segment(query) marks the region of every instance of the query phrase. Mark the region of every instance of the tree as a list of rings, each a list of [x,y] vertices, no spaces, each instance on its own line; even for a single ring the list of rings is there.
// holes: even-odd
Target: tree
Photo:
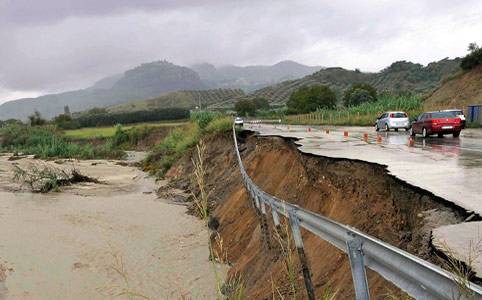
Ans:
[[[255,104],[256,110],[268,110],[270,109],[270,105],[267,99],[263,97],[258,97],[253,100]]]
[[[480,47],[475,43],[470,43],[468,47],[469,54],[462,58],[460,65],[462,69],[467,70],[473,69],[475,67],[482,64],[482,48]]]
[[[356,84],[352,85],[352,87],[345,91],[343,98],[343,102],[345,106],[356,106],[366,102],[373,102],[377,100],[377,90],[372,86],[368,84],[364,83],[359,83],[361,84]]]
[[[68,116],[72,116],[71,115],[70,109],[68,105],[64,106],[64,115]]]
[[[42,118],[42,117],[39,111],[35,110],[33,114],[28,117],[30,125],[33,126],[40,126],[46,124],[46,120]]]
[[[336,95],[328,86],[320,85],[315,85],[310,87],[305,86],[300,88],[292,93],[287,103],[289,113],[306,113],[310,112],[315,111],[320,108],[335,108],[337,100]]]
[[[246,100],[240,100],[235,103],[235,109],[238,115],[243,116],[254,116],[256,111],[256,105],[254,101],[245,99]]]

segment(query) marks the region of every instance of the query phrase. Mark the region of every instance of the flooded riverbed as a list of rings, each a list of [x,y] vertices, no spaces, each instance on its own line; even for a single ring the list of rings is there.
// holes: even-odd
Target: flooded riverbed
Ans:
[[[216,286],[211,264],[208,259],[207,233],[201,221],[185,213],[185,207],[169,203],[167,199],[158,199],[155,191],[159,184],[134,167],[118,165],[115,161],[69,161],[59,164],[52,162],[47,164],[60,168],[77,168],[84,174],[99,179],[101,183],[85,183],[62,187],[60,192],[51,192],[47,194],[30,193],[27,188],[13,182],[13,163],[25,167],[32,163],[46,163],[29,158],[11,161],[3,155],[0,159],[0,228],[1,232],[0,247],[0,299],[128,299],[132,298],[167,299],[187,297],[195,299],[214,299]]]

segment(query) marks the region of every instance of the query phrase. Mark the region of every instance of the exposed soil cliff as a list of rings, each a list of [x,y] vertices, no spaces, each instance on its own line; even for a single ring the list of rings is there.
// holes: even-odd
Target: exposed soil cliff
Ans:
[[[463,216],[456,209],[448,207],[441,200],[389,176],[383,166],[360,162],[304,155],[299,152],[293,142],[277,138],[259,138],[249,134],[240,139],[243,160],[249,174],[262,189],[280,198],[338,221],[355,227],[362,231],[426,259],[433,260],[429,245],[431,229],[440,225],[459,222]],[[212,191],[212,214],[219,223],[217,230],[222,238],[229,262],[232,266],[230,275],[240,274],[246,286],[246,296],[250,299],[272,299],[277,290],[286,295],[289,288],[283,260],[276,250],[264,250],[261,243],[260,226],[254,210],[242,184],[234,153],[232,136],[227,135],[208,138],[205,142],[208,146],[206,156],[208,186]],[[336,291],[339,299],[350,299],[354,298],[349,262],[345,254],[311,234],[303,231],[304,243],[317,295],[329,284]],[[189,179],[192,166],[189,157],[185,157],[174,165],[167,175],[175,181],[179,187],[196,192],[196,187]],[[394,286],[373,272],[368,271],[369,285],[374,299],[382,298],[390,291],[399,292]],[[298,278],[300,290],[299,297],[306,297],[300,272]]]

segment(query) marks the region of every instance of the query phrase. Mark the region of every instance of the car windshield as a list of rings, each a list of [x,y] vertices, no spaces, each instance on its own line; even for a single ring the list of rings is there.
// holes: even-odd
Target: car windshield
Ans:
[[[452,112],[434,112],[430,114],[433,119],[442,118],[452,118],[456,115]]]
[[[460,110],[456,110],[452,111],[448,111],[453,115],[457,116],[459,115],[463,115],[463,112]]]
[[[390,114],[390,118],[407,118],[407,114],[402,112],[397,112],[399,113],[392,113]]]

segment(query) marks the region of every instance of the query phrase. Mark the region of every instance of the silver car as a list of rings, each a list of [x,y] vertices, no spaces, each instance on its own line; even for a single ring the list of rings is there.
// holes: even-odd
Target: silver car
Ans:
[[[236,117],[234,123],[236,126],[243,126],[244,124],[244,122],[242,118],[238,117]]]
[[[393,128],[396,132],[399,129],[405,129],[407,132],[410,128],[410,124],[408,116],[405,112],[400,112],[394,111],[392,112],[386,112],[381,115],[376,121],[375,126],[376,132],[383,128],[385,131],[389,131]]]

